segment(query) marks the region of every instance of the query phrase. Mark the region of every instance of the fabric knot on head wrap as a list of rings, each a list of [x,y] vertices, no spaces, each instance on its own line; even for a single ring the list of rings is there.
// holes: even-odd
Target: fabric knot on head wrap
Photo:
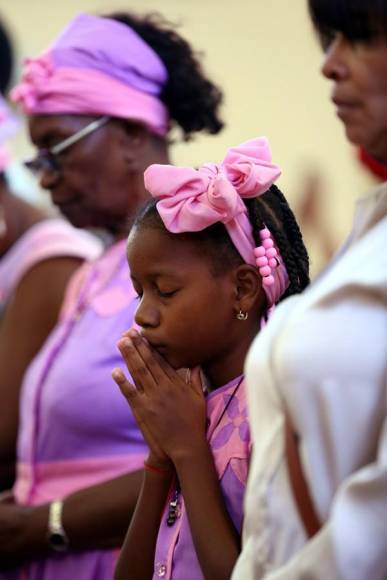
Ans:
[[[267,191],[281,173],[280,168],[271,162],[271,152],[267,139],[263,137],[249,141],[229,150],[223,161],[220,165],[209,163],[197,169],[167,165],[151,165],[145,172],[144,177],[145,187],[154,198],[158,199],[157,210],[167,230],[173,233],[193,232],[202,230],[218,222],[224,224],[233,243],[245,262],[258,267],[252,228],[243,198],[255,198]],[[263,283],[269,307],[274,306],[288,286],[289,281],[287,276],[280,276],[281,280],[277,282],[276,270],[280,267],[287,272],[277,247],[275,268],[266,273],[274,278],[272,284]]]
[[[12,90],[12,99],[17,102],[23,102],[26,109],[33,110],[37,105],[41,95],[44,95],[44,88],[49,79],[53,74],[54,68],[47,55],[42,55],[39,59],[34,59],[26,58],[23,63],[24,67],[23,82]]]
[[[26,114],[60,114],[105,115],[141,122],[151,131],[164,137],[167,133],[169,128],[169,117],[167,109],[160,99],[160,94],[168,80],[167,70],[157,53],[130,27],[113,19],[85,14],[81,14],[74,19],[51,46],[40,56],[34,59],[27,59],[21,82],[11,92],[11,98],[20,104]]]

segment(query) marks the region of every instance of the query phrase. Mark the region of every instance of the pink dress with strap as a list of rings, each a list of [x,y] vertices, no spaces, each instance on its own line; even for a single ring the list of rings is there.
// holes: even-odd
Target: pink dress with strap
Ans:
[[[0,260],[0,314],[22,278],[32,267],[44,260],[56,257],[76,257],[87,260],[95,259],[102,252],[102,245],[96,237],[86,232],[76,229],[62,219],[48,219],[37,223],[28,229],[6,253]]]
[[[244,379],[236,390],[236,388],[242,377],[238,377],[226,385],[209,394],[207,400],[207,437],[213,456],[227,510],[237,530],[241,531],[243,516],[243,501],[247,479],[249,459],[251,450],[250,430],[247,415],[245,388]],[[183,499],[180,497],[177,513],[177,519],[172,526],[167,526],[167,507],[162,517],[156,547],[155,562],[153,579],[176,580],[204,580],[196,554]],[[127,577],[130,578],[130,570]]]

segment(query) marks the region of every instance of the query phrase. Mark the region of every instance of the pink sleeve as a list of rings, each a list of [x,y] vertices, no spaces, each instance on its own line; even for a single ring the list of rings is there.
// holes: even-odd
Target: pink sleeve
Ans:
[[[102,250],[102,243],[94,236],[86,232],[76,229],[62,219],[48,219],[33,225],[7,252],[0,262],[0,302],[6,302],[22,278],[33,266],[47,259],[58,257],[74,257],[84,260],[96,259]]]

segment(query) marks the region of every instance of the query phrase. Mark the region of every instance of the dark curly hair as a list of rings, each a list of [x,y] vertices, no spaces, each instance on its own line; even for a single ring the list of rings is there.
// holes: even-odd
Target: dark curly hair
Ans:
[[[257,246],[261,246],[259,231],[266,226],[270,231],[279,249],[288,273],[290,284],[280,301],[291,295],[299,293],[309,284],[309,257],[303,241],[301,232],[294,215],[286,199],[277,186],[272,185],[265,193],[258,197],[244,200],[253,229],[253,235]],[[221,223],[217,223],[199,232],[176,234],[170,234],[165,228],[156,208],[157,199],[151,199],[139,212],[134,220],[133,227],[143,225],[162,229],[169,235],[183,239],[190,239],[203,245],[201,249],[202,254],[209,257],[213,265],[214,275],[220,274],[237,265],[244,262],[230,238],[225,226]]]
[[[379,35],[387,37],[387,2],[384,0],[308,0],[310,14],[314,25],[320,36],[323,46],[329,45],[329,40],[333,37],[335,33],[340,32],[348,39],[352,41],[369,41]]]
[[[103,16],[120,22],[132,28],[158,55],[163,62],[169,74],[168,80],[160,96],[169,111],[172,120],[181,128],[184,140],[190,140],[193,133],[203,131],[213,134],[218,133],[223,127],[223,123],[219,116],[219,109],[223,96],[221,90],[205,76],[198,58],[189,43],[174,30],[172,25],[159,14],[155,13],[139,16],[128,13],[117,12]]]
[[[5,94],[10,82],[12,72],[13,64],[13,53],[10,39],[7,31],[2,21],[0,19],[0,93]]]

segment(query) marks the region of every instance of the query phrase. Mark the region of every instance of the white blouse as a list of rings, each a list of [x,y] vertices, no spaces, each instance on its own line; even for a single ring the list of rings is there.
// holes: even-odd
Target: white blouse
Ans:
[[[347,242],[329,267],[302,296],[292,297],[279,306],[267,327],[255,340],[247,359],[246,369],[249,409],[254,447],[245,502],[245,517],[242,552],[232,576],[232,580],[249,580],[262,578],[273,580],[336,580],[381,580],[387,578],[387,287],[387,183],[370,196],[360,201],[353,230]],[[319,533],[311,540],[307,538],[296,508],[289,482],[284,449],[284,413],[286,407],[300,441],[300,456],[314,506],[323,525]]]

